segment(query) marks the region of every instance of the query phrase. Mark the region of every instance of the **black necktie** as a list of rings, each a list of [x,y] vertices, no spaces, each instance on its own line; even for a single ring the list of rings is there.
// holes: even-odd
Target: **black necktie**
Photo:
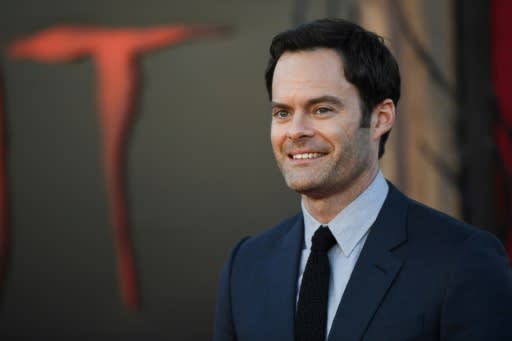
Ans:
[[[325,341],[326,333],[327,309],[330,269],[327,253],[330,248],[336,244],[336,240],[327,226],[320,226],[312,237],[312,247],[302,279],[297,310],[295,331],[296,333],[296,341]]]

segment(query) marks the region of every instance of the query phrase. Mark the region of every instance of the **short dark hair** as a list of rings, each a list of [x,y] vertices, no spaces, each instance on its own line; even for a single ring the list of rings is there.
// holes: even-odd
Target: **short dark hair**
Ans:
[[[270,57],[265,74],[265,78],[268,95],[272,100],[272,84],[275,67],[282,54],[288,51],[312,50],[318,48],[331,48],[336,50],[342,60],[346,79],[357,88],[360,97],[362,110],[361,127],[369,127],[372,110],[385,99],[389,98],[397,105],[400,95],[400,76],[398,64],[389,50],[385,45],[382,37],[372,32],[367,31],[358,25],[342,19],[320,19],[280,33],[273,38],[270,48]],[[389,135],[389,131],[381,137],[379,147],[379,158],[383,155],[385,143]]]

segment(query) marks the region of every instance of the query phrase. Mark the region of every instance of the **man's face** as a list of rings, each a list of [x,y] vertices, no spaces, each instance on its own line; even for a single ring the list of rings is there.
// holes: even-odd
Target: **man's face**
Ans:
[[[371,128],[360,128],[362,114],[358,90],[345,79],[341,57],[332,49],[323,48],[313,50],[293,52],[285,52],[279,59],[275,68],[272,86],[272,109],[271,142],[276,159],[288,186],[295,191],[309,196],[323,197],[348,190],[377,169],[377,140],[371,138]]]

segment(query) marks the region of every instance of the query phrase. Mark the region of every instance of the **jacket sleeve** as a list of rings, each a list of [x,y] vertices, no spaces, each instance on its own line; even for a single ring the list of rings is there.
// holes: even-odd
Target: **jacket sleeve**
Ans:
[[[440,328],[440,339],[448,341],[469,340],[486,340],[501,341],[512,340],[512,268],[501,243],[488,233],[479,231],[465,240],[457,258],[452,265],[452,270],[447,285],[441,313]]]
[[[237,243],[233,249],[221,272],[219,282],[215,312],[213,334],[213,341],[233,341],[237,340],[236,331],[233,321],[232,310],[231,283],[231,274],[236,255],[241,245],[249,237],[246,237]]]

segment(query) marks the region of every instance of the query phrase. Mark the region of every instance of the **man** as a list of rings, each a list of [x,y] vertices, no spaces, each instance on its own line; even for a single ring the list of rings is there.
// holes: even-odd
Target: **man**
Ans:
[[[302,196],[302,211],[261,234],[240,241],[233,250],[221,275],[215,321],[214,340],[281,340],[508,340],[512,340],[512,270],[501,245],[494,237],[407,198],[383,178],[378,162],[395,119],[400,92],[400,78],[397,64],[380,37],[352,23],[341,20],[319,20],[277,35],[272,42],[266,80],[272,107],[271,140],[275,157],[288,186]]]

